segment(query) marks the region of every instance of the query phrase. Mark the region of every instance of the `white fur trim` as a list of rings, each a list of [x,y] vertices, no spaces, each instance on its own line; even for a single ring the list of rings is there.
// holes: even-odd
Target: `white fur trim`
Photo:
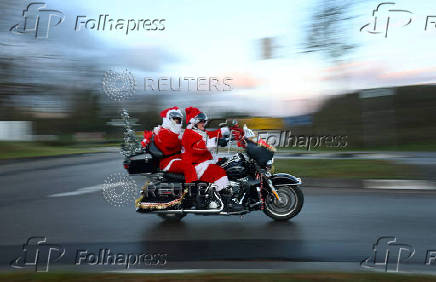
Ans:
[[[153,129],[153,133],[156,135],[157,135],[161,127],[160,125],[158,126]]]
[[[227,177],[228,176],[222,176],[222,177],[215,181],[214,183],[216,186],[216,191],[219,191],[225,188],[229,185],[229,181]]]
[[[210,160],[203,162],[196,165],[195,164],[195,169],[197,173],[197,177],[200,178],[201,178],[204,173],[208,167],[209,165],[210,164],[211,164]]]
[[[211,138],[208,138],[207,141],[206,146],[209,150],[217,147],[217,138],[215,137]]]
[[[180,110],[176,110],[172,109],[173,110],[169,110],[166,115],[166,118],[169,118],[169,114],[172,112],[177,112],[181,114],[183,116],[182,112]]]
[[[248,138],[256,137],[256,136],[253,131],[246,126],[246,125],[245,123],[243,128],[244,132],[244,136]]]
[[[198,178],[202,178],[201,177],[204,173],[210,164],[216,164],[216,163],[218,159],[217,158],[213,158],[215,159],[205,161],[196,165],[195,164],[195,168],[197,173]]]
[[[167,118],[163,118],[163,120],[162,127],[167,129],[171,131],[176,134],[180,134],[181,132],[182,124],[177,124],[172,121],[171,120]]]
[[[163,170],[164,171],[168,171],[173,163],[178,160],[182,160],[177,158],[176,159],[172,159],[168,164]]]

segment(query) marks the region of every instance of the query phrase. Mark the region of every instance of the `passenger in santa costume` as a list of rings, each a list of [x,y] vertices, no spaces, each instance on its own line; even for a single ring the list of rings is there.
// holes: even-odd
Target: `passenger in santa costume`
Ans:
[[[183,115],[178,107],[172,107],[161,112],[160,114],[163,119],[162,125],[155,128],[154,130],[154,143],[164,155],[159,164],[161,170],[176,173],[184,173],[186,183],[191,183],[198,180],[197,174],[194,167],[190,162],[183,159],[181,151],[182,150],[181,135],[180,136],[182,125]]]
[[[187,126],[182,137],[182,143],[184,150],[183,159],[194,165],[199,180],[212,183],[216,191],[226,193],[229,182],[225,170],[215,163],[219,160],[214,156],[211,150],[217,146],[217,140],[224,135],[228,135],[230,132],[229,128],[227,127],[212,131],[204,130],[208,120],[206,114],[202,112],[197,108],[193,107],[189,107],[185,109]],[[232,210],[242,209],[241,205],[237,203],[232,203]]]

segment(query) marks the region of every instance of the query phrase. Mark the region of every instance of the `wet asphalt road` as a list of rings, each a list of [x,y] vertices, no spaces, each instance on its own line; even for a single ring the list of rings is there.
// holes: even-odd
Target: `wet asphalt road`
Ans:
[[[275,222],[259,211],[246,215],[242,219],[238,216],[204,216],[188,215],[179,223],[166,222],[155,215],[136,214],[133,207],[114,208],[106,202],[98,188],[110,174],[123,172],[120,155],[116,153],[102,153],[63,158],[55,158],[0,164],[0,220],[2,228],[0,235],[0,269],[10,269],[8,263],[22,254],[22,246],[30,236],[42,236],[47,238],[47,242],[60,245],[65,249],[65,255],[56,263],[73,267],[80,249],[98,255],[100,249],[110,249],[111,253],[138,254],[166,254],[167,260],[164,268],[191,268],[209,262],[207,267],[216,268],[266,268],[283,263],[320,262],[350,265],[359,269],[360,262],[373,253],[372,246],[380,236],[395,236],[398,243],[408,244],[415,249],[415,253],[407,263],[422,267],[426,261],[427,250],[436,250],[436,191],[404,191],[311,187],[303,187],[305,203],[301,213],[289,222]],[[52,194],[75,192],[59,197],[50,197]],[[436,272],[436,263],[428,268]],[[138,184],[143,180],[137,177]]]

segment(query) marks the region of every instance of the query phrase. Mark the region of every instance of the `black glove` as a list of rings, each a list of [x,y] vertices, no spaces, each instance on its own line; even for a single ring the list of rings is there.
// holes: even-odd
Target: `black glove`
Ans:
[[[218,141],[218,146],[222,147],[226,147],[228,143],[228,139],[226,138],[219,138]]]
[[[228,160],[226,157],[222,157],[224,158],[220,158],[216,164],[218,165],[222,165],[224,163]]]

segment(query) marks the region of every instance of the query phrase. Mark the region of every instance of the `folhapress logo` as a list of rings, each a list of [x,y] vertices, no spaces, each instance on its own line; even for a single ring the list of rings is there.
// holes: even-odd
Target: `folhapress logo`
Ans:
[[[16,34],[33,33],[36,39],[43,38],[48,38],[50,28],[54,27],[62,23],[64,19],[64,15],[61,11],[50,9],[45,9],[47,6],[47,4],[42,2],[31,2],[23,11],[22,15],[24,18],[22,22],[15,25],[11,27],[10,31]]]
[[[62,258],[65,253],[65,249],[61,246],[56,244],[47,244],[47,240],[46,237],[30,237],[27,241],[22,248],[23,251],[21,256],[17,258],[10,263],[10,266],[14,268],[35,268],[35,271],[40,272],[48,272],[49,266],[50,263],[55,262]]]
[[[401,263],[406,261],[413,257],[415,253],[415,249],[410,245],[406,244],[398,243],[396,237],[384,236],[386,237],[380,237],[373,246],[373,254],[361,262],[361,267],[367,268],[383,270],[387,272],[398,272]]]
[[[112,32],[123,32],[126,36],[136,31],[151,32],[164,31],[166,28],[165,23],[167,19],[161,18],[139,18],[135,19],[129,18],[114,18],[107,14],[101,14],[96,17],[89,17],[85,15],[80,15],[75,17],[75,23],[72,29],[77,32],[86,31],[96,31],[103,32],[107,31]],[[48,38],[49,31],[63,22],[65,18],[64,14],[60,10],[46,9],[47,4],[43,2],[32,2],[24,9],[22,14],[23,18],[22,22],[14,25],[9,29],[13,33],[18,34],[33,33],[36,38]]]

